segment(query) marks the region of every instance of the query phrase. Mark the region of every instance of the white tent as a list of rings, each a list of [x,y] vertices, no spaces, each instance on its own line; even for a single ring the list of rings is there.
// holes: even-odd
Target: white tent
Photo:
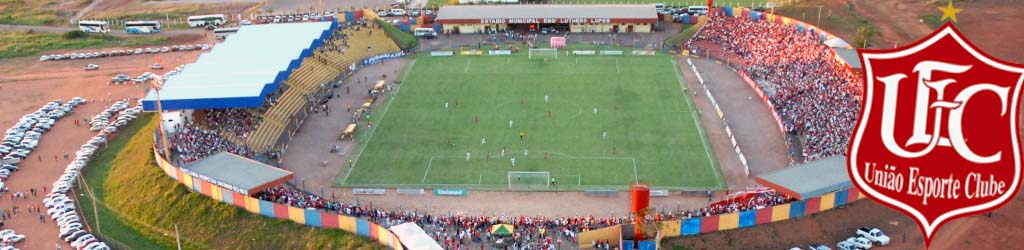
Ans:
[[[445,250],[420,227],[414,223],[411,222],[393,226],[389,228],[399,239],[402,245],[411,250]]]
[[[824,42],[824,44],[830,47],[837,48],[835,47],[845,48],[849,48],[852,46],[851,45],[842,39],[841,39],[837,37],[832,37]]]

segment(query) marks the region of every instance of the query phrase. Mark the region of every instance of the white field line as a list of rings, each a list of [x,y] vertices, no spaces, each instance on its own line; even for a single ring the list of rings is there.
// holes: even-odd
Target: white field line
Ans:
[[[487,175],[500,175],[502,174],[490,173],[483,173],[478,175],[478,184],[473,184],[469,183],[463,184],[454,183],[438,184],[434,183],[428,184],[425,181],[432,165],[432,161],[439,158],[443,159],[448,158],[463,158],[460,156],[432,156],[428,161],[428,165],[421,180],[420,185],[482,185],[482,176]],[[636,158],[630,157],[607,157],[595,156],[591,157],[581,156],[583,157],[568,156],[554,157],[550,157],[550,159],[562,158],[563,159],[588,159],[611,160],[631,160],[635,181],[638,185],[639,183],[638,171],[636,163]],[[575,175],[567,174],[565,175],[553,175],[556,176],[576,176],[579,180],[577,185],[582,187],[581,182],[581,175]],[[541,155],[540,157],[522,157],[522,159],[544,159]],[[415,185],[413,184],[404,184],[407,185]]]
[[[395,89],[388,101],[385,107],[380,116],[381,117],[378,122],[378,126],[371,128],[369,134],[360,149],[358,154],[353,161],[352,165],[347,172],[341,183],[342,184],[346,184],[348,178],[357,165],[359,160],[367,145],[371,140],[373,136],[376,129],[380,127],[380,125],[384,120],[385,116],[391,105],[394,100],[398,96],[398,92],[403,88],[400,87]],[[413,60],[407,69],[402,77],[403,83],[417,61]]]
[[[468,58],[464,71],[464,73],[468,73],[468,69],[470,65],[471,61],[471,57],[469,60]]]
[[[707,140],[707,135],[700,122],[700,117],[697,116],[693,106],[692,101],[688,95],[684,92],[683,94],[695,125],[699,132],[710,167],[715,176],[720,188],[724,188],[726,184],[725,184],[720,172],[720,169],[715,169],[715,158],[710,153],[711,149]],[[680,84],[681,91],[684,87],[685,81],[680,72],[678,62],[670,59],[672,63],[678,81]]]
[[[616,57],[615,61],[616,65],[617,73],[621,73],[619,62],[619,61]]]
[[[432,163],[432,162],[435,157],[431,157],[429,161],[428,160],[428,165],[421,180],[421,184],[424,184],[431,167]]]

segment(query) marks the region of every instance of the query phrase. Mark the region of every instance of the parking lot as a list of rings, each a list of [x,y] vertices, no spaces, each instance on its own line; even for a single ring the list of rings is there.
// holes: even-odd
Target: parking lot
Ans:
[[[48,102],[57,99],[66,101],[75,96],[84,97],[91,102],[75,108],[63,118],[55,122],[49,131],[42,134],[37,146],[27,158],[18,164],[19,169],[3,182],[9,191],[0,195],[0,209],[11,211],[17,206],[17,214],[4,221],[3,229],[14,229],[19,234],[24,234],[27,238],[16,246],[21,249],[53,249],[57,241],[58,227],[53,220],[46,218],[41,226],[39,213],[28,214],[28,206],[40,207],[45,211],[42,201],[45,194],[42,189],[45,185],[48,191],[74,157],[74,153],[84,143],[96,134],[87,123],[81,123],[82,119],[90,119],[111,105],[114,100],[124,98],[139,98],[144,94],[142,84],[110,85],[111,78],[121,73],[135,77],[147,72],[162,74],[182,64],[194,61],[201,51],[192,51],[86,59],[40,62],[38,57],[30,57],[0,60],[0,71],[6,72],[0,78],[0,128],[6,129],[15,125],[22,116],[35,111]],[[95,50],[78,50],[74,51],[50,51],[43,54],[83,53]],[[164,71],[149,68],[158,57],[164,67]],[[11,200],[12,194],[23,191],[27,198]],[[99,69],[86,71],[82,68],[88,64],[97,64]],[[196,40],[187,43],[210,43],[210,41]],[[71,249],[70,245],[61,243],[63,249]],[[37,196],[32,196],[31,189],[35,189]],[[68,160],[63,157],[64,153],[70,154]],[[79,120],[80,126],[75,126],[75,120]]]

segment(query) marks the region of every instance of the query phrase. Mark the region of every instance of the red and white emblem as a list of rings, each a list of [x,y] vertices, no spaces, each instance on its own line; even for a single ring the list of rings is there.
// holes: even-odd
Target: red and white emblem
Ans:
[[[947,23],[925,38],[906,47],[890,50],[863,50],[859,52],[864,68],[864,94],[862,114],[851,140],[848,162],[849,173],[853,182],[867,197],[907,214],[917,222],[929,244],[939,226],[956,218],[993,210],[1007,203],[1021,187],[1021,147],[1018,134],[1019,103],[1024,72],[1024,66],[1002,61],[986,54],[973,45],[952,25]]]

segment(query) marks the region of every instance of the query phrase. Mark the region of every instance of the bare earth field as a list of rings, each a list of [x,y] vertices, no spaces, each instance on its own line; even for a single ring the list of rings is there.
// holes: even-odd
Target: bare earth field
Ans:
[[[149,70],[148,65],[154,61],[154,55],[141,55],[111,58],[42,62],[32,57],[0,60],[0,92],[0,127],[5,129],[15,124],[19,117],[38,108],[50,100],[57,99],[67,100],[77,95],[89,99],[89,103],[76,108],[66,117],[58,121],[50,131],[44,134],[37,149],[20,166],[20,170],[16,172],[5,182],[10,191],[0,196],[0,209],[12,210],[14,206],[18,206],[18,214],[5,222],[5,228],[14,229],[20,234],[26,235],[26,240],[17,246],[22,249],[53,249],[57,239],[58,229],[55,222],[47,218],[44,224],[40,225],[39,214],[26,213],[29,205],[42,207],[43,186],[49,187],[63,173],[64,167],[71,161],[63,159],[62,155],[66,153],[71,155],[94,134],[86,126],[76,127],[74,121],[88,118],[105,109],[113,102],[108,99],[139,98],[143,96],[143,87],[135,85],[108,85],[109,79],[120,72],[135,76],[147,71],[159,73],[164,71]],[[185,63],[194,61],[200,53],[198,51],[159,54],[166,68],[171,69]],[[24,192],[30,195],[29,188],[35,188],[40,195],[11,201],[12,192]],[[90,63],[101,65],[101,69],[96,71],[83,71],[82,66]],[[71,249],[69,245],[61,243],[63,249]],[[44,53],[63,53],[53,51]],[[203,41],[187,41],[194,43]]]

